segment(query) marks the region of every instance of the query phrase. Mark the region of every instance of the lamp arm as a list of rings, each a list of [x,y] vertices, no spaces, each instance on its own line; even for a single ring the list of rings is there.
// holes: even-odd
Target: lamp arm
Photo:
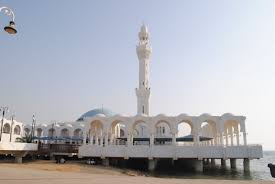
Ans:
[[[14,13],[10,8],[6,7],[0,7],[0,13],[2,10],[4,14],[8,16],[11,16],[13,23],[15,19],[15,14]]]

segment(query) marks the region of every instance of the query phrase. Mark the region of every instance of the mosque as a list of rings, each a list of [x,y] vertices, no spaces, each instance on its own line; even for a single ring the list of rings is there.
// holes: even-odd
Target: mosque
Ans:
[[[139,62],[139,81],[138,86],[135,90],[137,98],[137,114],[134,116],[129,116],[112,112],[113,111],[103,108],[95,109],[85,113],[75,121],[36,125],[35,128],[29,125],[24,126],[24,133],[29,134],[32,128],[34,128],[35,139],[44,144],[70,144],[79,145],[78,152],[78,157],[83,158],[100,158],[104,164],[108,165],[115,160],[146,159],[148,164],[148,170],[154,170],[159,160],[164,159],[170,159],[173,163],[184,159],[191,160],[193,166],[196,171],[203,171],[203,159],[211,160],[211,164],[215,164],[215,160],[220,160],[221,165],[225,166],[226,160],[230,160],[231,169],[236,167],[236,159],[243,159],[244,169],[249,171],[249,163],[251,159],[263,158],[262,145],[249,145],[247,142],[247,135],[245,123],[246,117],[227,113],[220,116],[215,116],[208,114],[203,114],[199,116],[193,116],[185,114],[180,114],[177,116],[169,116],[164,114],[160,114],[155,116],[150,116],[150,104],[149,102],[151,91],[149,83],[149,74],[150,58],[152,51],[150,44],[150,35],[147,27],[143,24],[138,35],[139,41],[136,50]],[[182,125],[190,126],[190,134],[183,136],[180,135]]]

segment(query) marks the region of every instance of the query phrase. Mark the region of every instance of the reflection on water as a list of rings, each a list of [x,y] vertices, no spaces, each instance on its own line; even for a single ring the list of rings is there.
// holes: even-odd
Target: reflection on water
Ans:
[[[153,173],[150,174],[156,177],[180,178],[203,179],[220,179],[241,180],[239,179],[248,180],[252,180],[253,178],[251,174],[251,172],[245,172],[241,169],[237,168],[238,169],[233,170],[229,168],[229,163],[228,163],[226,168],[221,168],[220,164],[216,164],[216,167],[204,166],[204,169],[203,173],[198,173],[191,171],[179,169],[180,168],[166,170],[164,169],[161,170],[159,169]]]
[[[216,165],[214,168],[210,166],[205,166],[203,173],[196,173],[189,170],[191,169],[185,169],[181,167],[177,167],[165,166],[157,169],[154,173],[150,173],[149,175],[157,177],[173,178],[177,178],[208,179],[219,179],[242,180],[268,180],[275,181],[275,178],[272,178],[270,172],[269,168],[267,166],[268,163],[272,163],[275,164],[275,151],[264,151],[264,158],[257,160],[250,160],[250,172],[244,172],[243,167],[243,160],[241,159],[237,160],[237,169],[233,170],[230,167],[230,163],[228,159],[226,163],[227,167],[223,169],[220,165],[220,160],[216,158]]]

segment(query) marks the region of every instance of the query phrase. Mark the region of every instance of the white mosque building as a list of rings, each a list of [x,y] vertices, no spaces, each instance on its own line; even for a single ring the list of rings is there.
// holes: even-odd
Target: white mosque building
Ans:
[[[249,145],[247,142],[247,135],[245,122],[246,116],[236,115],[226,113],[220,116],[215,116],[205,113],[199,116],[188,115],[183,113],[176,116],[169,116],[164,114],[160,114],[155,116],[150,116],[150,104],[149,102],[151,91],[149,84],[149,74],[150,58],[152,51],[149,41],[149,35],[148,28],[143,24],[138,35],[139,41],[136,50],[139,62],[139,84],[135,91],[137,98],[137,113],[134,117],[115,113],[105,108],[91,110],[81,116],[78,121],[37,125],[35,128],[35,135],[37,139],[44,143],[57,143],[80,144],[78,155],[79,157],[96,158],[101,158],[105,164],[109,164],[109,159],[126,159],[143,158],[148,159],[148,170],[154,170],[158,160],[163,158],[170,159],[175,161],[181,159],[189,159],[193,160],[195,169],[199,171],[203,169],[203,159],[210,159],[213,164],[216,159],[220,159],[223,166],[226,160],[230,158],[231,168],[236,167],[236,159],[244,159],[244,169],[249,170],[249,160],[254,159],[262,158],[262,145]],[[190,127],[190,134],[185,136],[180,135],[182,125],[186,125]],[[25,125],[24,130],[27,134],[31,131],[31,126]]]

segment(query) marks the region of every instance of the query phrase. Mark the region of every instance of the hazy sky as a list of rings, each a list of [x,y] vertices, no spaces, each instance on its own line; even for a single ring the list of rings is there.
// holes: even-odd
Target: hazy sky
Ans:
[[[45,1],[29,0],[1,0],[0,5],[10,6],[16,14],[16,22],[19,33],[15,36],[10,36],[0,31],[0,69],[1,73],[0,106],[8,106],[11,110],[7,117],[14,113],[19,121],[30,122],[34,112],[39,123],[45,123],[55,120],[74,120],[87,111],[102,105],[119,113],[135,115],[136,111],[136,98],[134,89],[138,86],[138,61],[135,49],[138,39],[137,34],[143,21],[147,24],[151,34],[152,56],[150,81],[151,91],[151,114],[164,113],[168,115],[177,115],[181,113],[186,113],[190,115],[199,115],[203,113],[218,115],[228,112],[238,115],[243,115],[247,117],[246,123],[248,134],[249,143],[262,143],[265,149],[275,149],[275,17],[275,0],[250,0],[210,1],[206,0],[196,1],[179,1],[141,0],[136,1],[122,0],[111,1],[71,0],[49,0]],[[8,18],[1,14],[0,20],[1,30],[8,23]]]

